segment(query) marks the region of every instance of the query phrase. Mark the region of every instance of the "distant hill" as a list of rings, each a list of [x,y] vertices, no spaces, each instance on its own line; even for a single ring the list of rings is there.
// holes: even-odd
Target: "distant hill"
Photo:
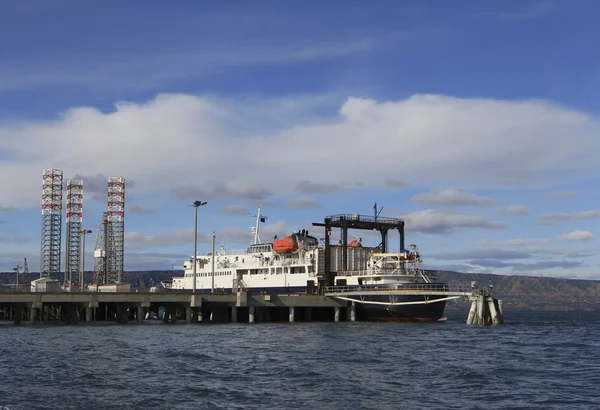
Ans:
[[[489,279],[493,286],[494,297],[504,300],[505,309],[548,310],[587,310],[600,311],[600,281],[594,280],[583,280],[541,277],[486,274],[470,274],[447,271],[434,271],[439,281],[453,284],[464,283],[469,283],[474,280],[481,286],[487,286]],[[448,308],[461,307],[468,302],[459,301],[448,304]]]
[[[494,287],[494,297],[503,300],[505,309],[544,310],[581,310],[600,311],[600,281],[521,276],[485,274],[470,274],[448,271],[435,271],[438,281],[453,284],[468,284],[474,280],[481,286],[487,286],[490,279]],[[182,276],[184,271],[126,271],[124,275],[124,280],[132,284],[132,288],[144,291],[164,280],[168,280],[174,276]],[[8,289],[15,281],[15,272],[0,272],[0,289]],[[449,309],[463,309],[468,306],[468,302],[462,300],[450,301],[447,305]],[[30,273],[28,279],[29,281],[39,278],[39,273]],[[88,284],[92,279],[92,272],[86,272],[85,279]]]

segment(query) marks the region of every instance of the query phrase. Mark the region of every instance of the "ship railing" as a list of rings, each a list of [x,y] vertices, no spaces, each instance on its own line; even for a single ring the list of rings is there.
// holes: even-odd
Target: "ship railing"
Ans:
[[[377,269],[338,271],[336,276],[371,276],[384,275],[407,276],[420,276],[421,273],[412,269],[404,269],[398,268],[396,269]]]
[[[324,289],[324,294],[333,293],[337,294],[342,293],[351,293],[377,291],[390,291],[394,292],[403,291],[426,292],[437,292],[463,294],[471,293],[473,289],[470,285],[460,284],[439,284],[417,283],[413,283],[409,284],[383,284],[379,285],[375,284],[363,285],[335,286],[326,286]]]
[[[334,222],[336,222],[343,220],[358,221],[374,223],[379,222],[377,223],[392,224],[397,224],[403,221],[401,218],[381,217],[377,217],[365,215],[353,214],[339,214],[335,215],[331,215],[326,218]]]
[[[221,256],[233,255],[235,256],[239,255],[243,255],[247,253],[247,249],[236,249],[232,250],[226,249],[228,250],[217,250],[215,253],[216,257]]]
[[[254,269],[274,267],[304,266],[311,265],[314,261],[314,259],[306,258],[300,258],[279,260],[275,260],[271,257],[267,258],[262,258],[245,257],[236,261],[228,261],[228,263],[223,263],[223,261],[216,262],[215,269]]]

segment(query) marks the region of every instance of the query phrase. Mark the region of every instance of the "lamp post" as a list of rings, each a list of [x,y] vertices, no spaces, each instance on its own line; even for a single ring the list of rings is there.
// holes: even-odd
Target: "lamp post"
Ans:
[[[80,291],[84,291],[84,283],[85,261],[85,239],[87,234],[92,233],[92,230],[87,230],[83,229],[85,230],[80,230],[80,234],[82,234],[82,265],[80,275]]]
[[[19,292],[19,282],[20,268],[21,268],[18,264],[17,267],[12,269],[16,272],[16,284],[15,291],[18,292]]]
[[[212,237],[212,256],[211,261],[212,259],[212,271],[211,278],[212,276],[211,283],[211,293],[214,293],[215,290],[214,285],[214,276],[215,272],[214,268],[215,254],[215,233],[213,230]]]
[[[193,293],[196,293],[196,284],[197,276],[196,278],[197,268],[197,212],[199,207],[207,204],[207,202],[196,201],[192,204],[195,209],[194,224],[194,245],[193,268]]]

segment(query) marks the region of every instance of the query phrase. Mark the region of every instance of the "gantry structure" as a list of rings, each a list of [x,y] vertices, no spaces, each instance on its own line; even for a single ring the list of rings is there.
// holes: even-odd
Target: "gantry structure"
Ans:
[[[124,227],[125,205],[125,179],[121,177],[109,177],[108,182],[107,210],[103,215],[98,231],[94,256],[94,283],[98,285],[119,284],[123,282],[124,256]]]
[[[332,228],[340,228],[342,236],[341,244],[342,250],[342,270],[346,271],[348,263],[348,229],[368,230],[372,231],[375,230],[379,232],[381,236],[381,242],[379,246],[379,251],[383,253],[387,252],[387,241],[388,231],[396,229],[399,233],[399,238],[400,242],[399,247],[401,253],[405,250],[404,221],[399,218],[380,217],[376,210],[374,216],[354,214],[342,214],[327,216],[322,223],[313,223],[313,226],[325,227],[325,250],[324,261],[325,267],[324,278],[326,286],[333,286],[336,273],[331,271],[331,249],[330,238],[332,234]]]
[[[62,193],[63,171],[56,169],[44,169],[42,175],[42,199],[41,203],[42,213],[41,236],[40,269],[40,277],[46,277],[54,279],[58,279],[60,271],[61,247],[62,207]]]
[[[106,260],[107,258],[107,238],[106,234],[107,226],[107,212],[103,212],[102,218],[97,231],[97,235],[94,253],[94,274],[93,283],[96,285],[103,285],[108,283],[107,266]]]
[[[66,212],[66,238],[65,261],[65,273],[64,286],[74,290],[81,288],[79,277],[81,262],[82,248],[81,250],[82,234],[83,196],[83,180],[67,180],[67,187]]]

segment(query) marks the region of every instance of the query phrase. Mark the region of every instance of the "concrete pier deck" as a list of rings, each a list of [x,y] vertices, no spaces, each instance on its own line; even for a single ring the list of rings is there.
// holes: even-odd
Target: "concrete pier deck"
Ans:
[[[142,322],[148,318],[155,317],[171,323],[182,319],[188,322],[206,321],[219,322],[253,322],[286,317],[291,322],[298,320],[317,320],[321,318],[332,320],[339,316],[339,310],[348,308],[348,302],[321,295],[281,295],[236,293],[232,294],[175,292],[156,293],[142,292],[62,292],[55,293],[45,292],[0,292],[0,320],[10,320],[17,324],[22,323],[51,322],[70,323],[114,320],[120,323],[127,323],[131,321]]]

